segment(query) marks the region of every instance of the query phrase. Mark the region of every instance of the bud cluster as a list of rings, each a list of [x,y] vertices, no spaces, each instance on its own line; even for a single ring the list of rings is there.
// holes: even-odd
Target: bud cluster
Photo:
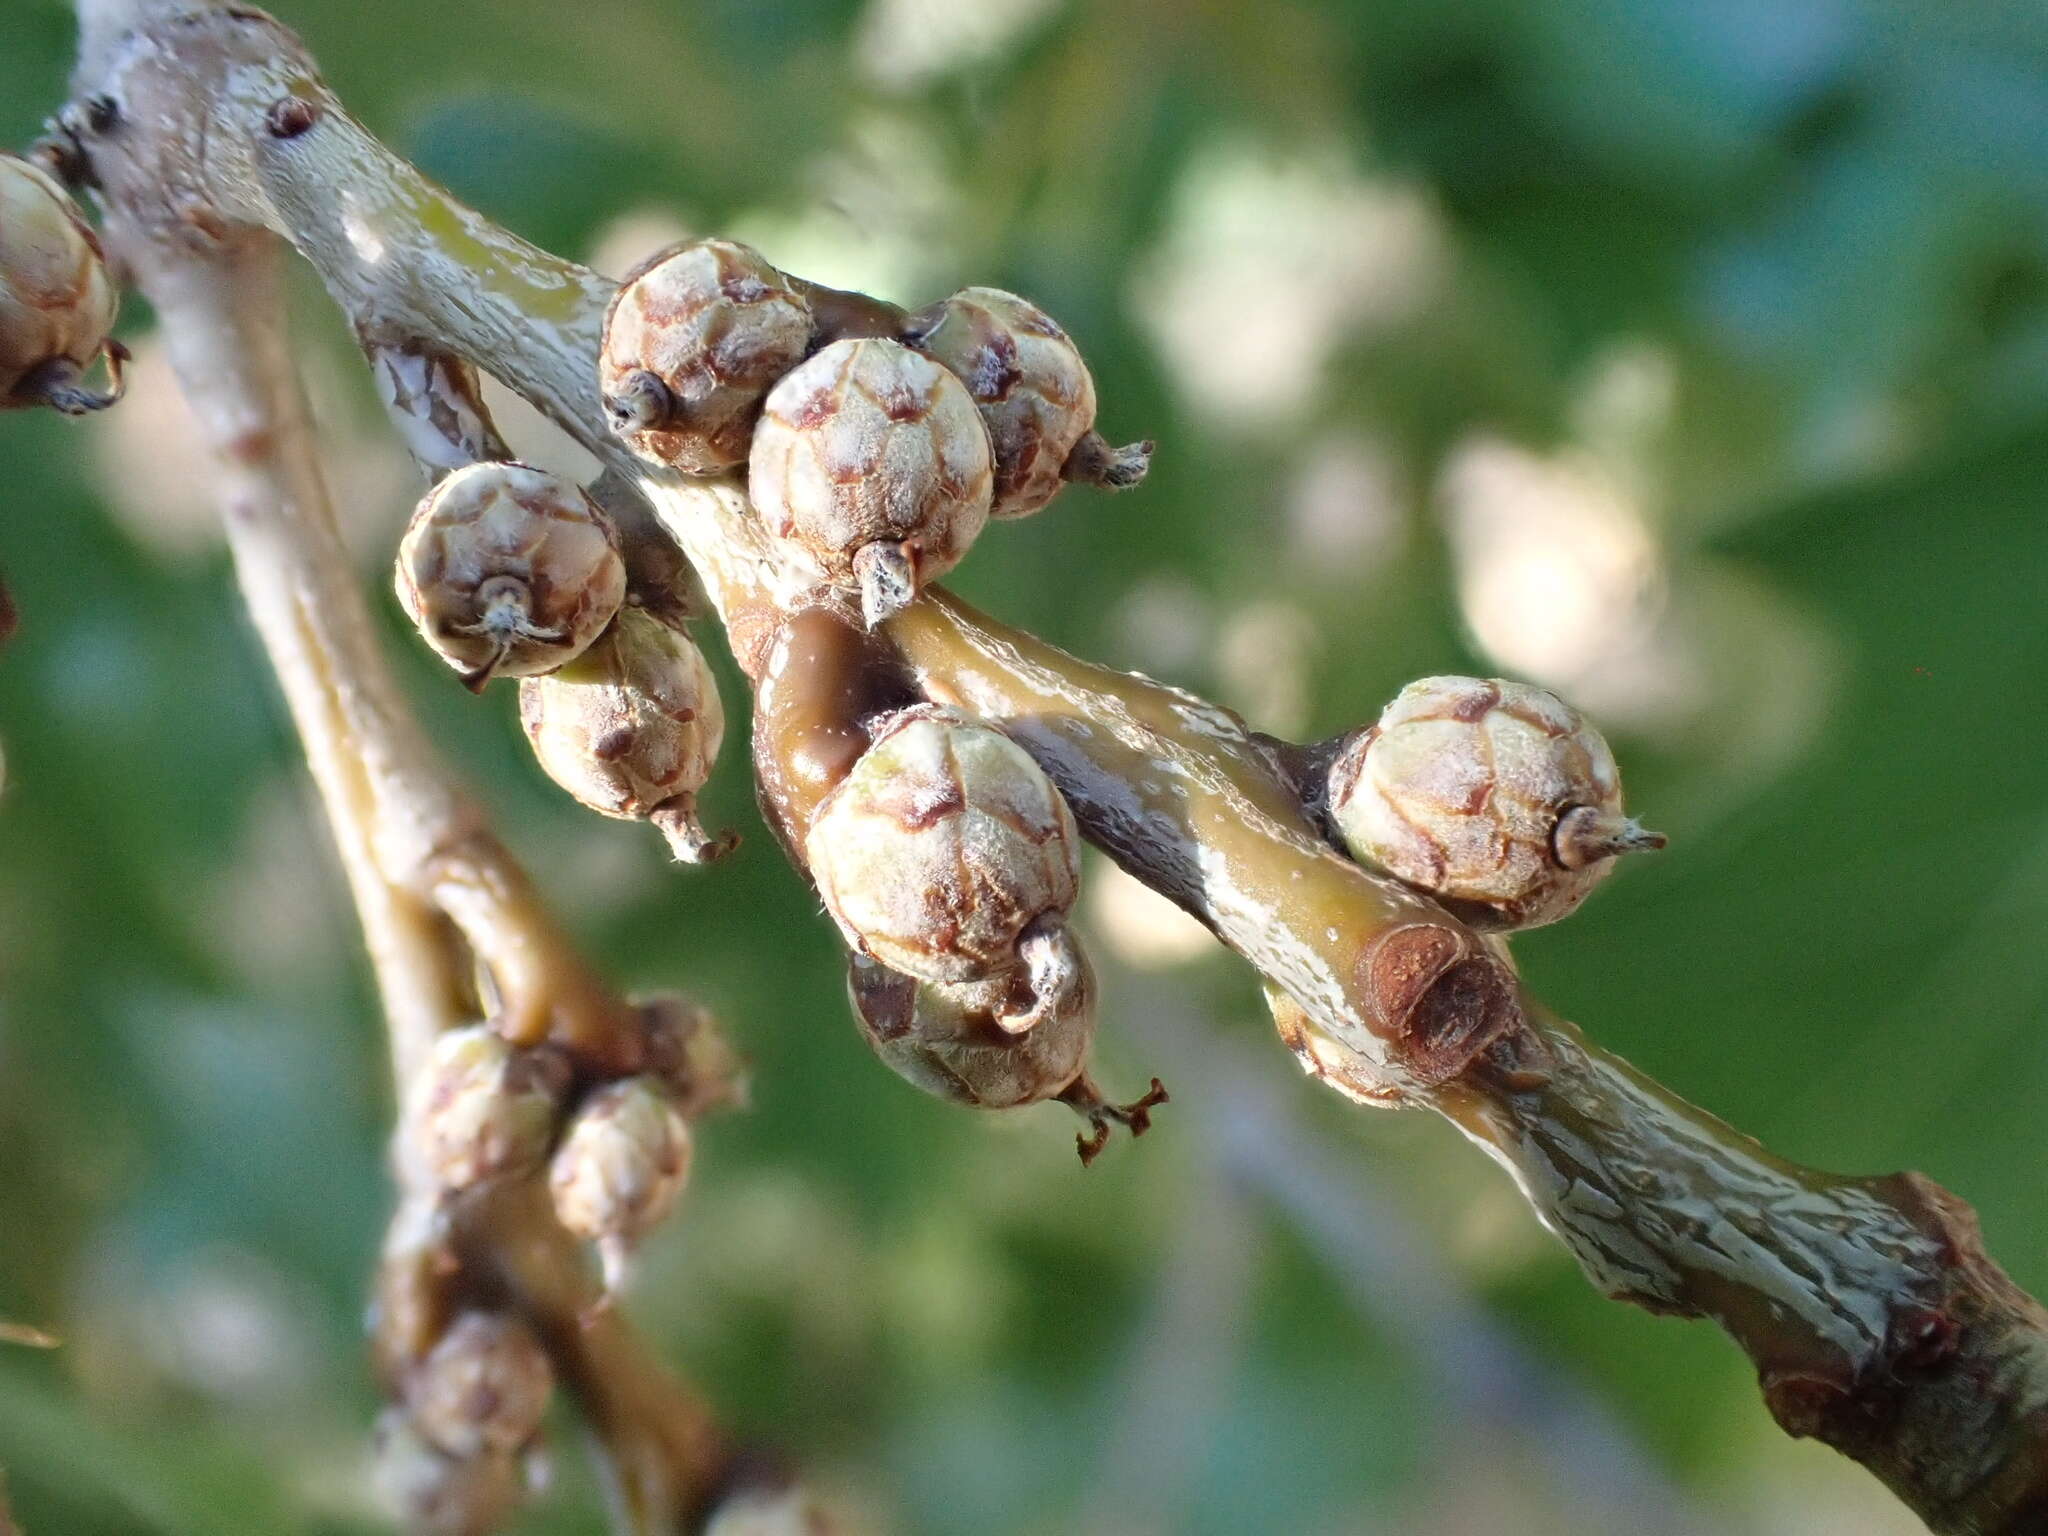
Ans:
[[[970,288],[911,317],[885,304],[787,277],[747,246],[701,239],[660,252],[629,275],[608,312],[599,382],[614,429],[639,456],[687,473],[715,473],[747,464],[751,495],[776,548],[792,567],[820,585],[857,595],[868,627],[882,623],[961,560],[990,517],[1021,517],[1044,506],[1069,479],[1120,489],[1143,480],[1152,445],[1113,449],[1094,432],[1096,388],[1079,351],[1056,323],[1029,302],[998,289]]]
[[[470,464],[446,476],[420,502],[401,541],[394,579],[400,603],[430,646],[476,691],[499,675],[519,678],[522,721],[543,770],[581,804],[609,817],[649,821],[663,833],[680,861],[701,863],[729,851],[734,839],[708,837],[697,820],[695,796],[708,780],[725,731],[722,704],[708,663],[680,626],[676,610],[628,604],[628,569],[615,523],[579,486],[522,463],[492,461]]]
[[[545,1176],[556,1214],[568,1231],[597,1246],[609,1285],[615,1287],[632,1248],[671,1210],[688,1177],[692,1146],[689,1117],[741,1096],[737,1059],[706,1013],[680,998],[666,996],[639,1002],[636,1070],[623,1077],[595,1075],[553,1045],[513,1046],[487,1021],[449,1030],[438,1037],[416,1081],[408,1107],[408,1153],[444,1195],[458,1196],[493,1182]],[[386,1270],[410,1278],[386,1300],[407,1312],[404,1334],[415,1341],[439,1328],[432,1292],[410,1282],[434,1268],[439,1250],[429,1234],[412,1238],[399,1265],[388,1254]]]
[[[1067,918],[1079,890],[1078,831],[1063,798],[1037,763],[1002,732],[955,709],[926,704],[886,713],[867,722],[868,745],[837,785],[817,803],[800,844],[818,891],[852,951],[848,991],[870,1048],[897,1074],[934,1096],[981,1109],[1011,1109],[1058,1098],[1089,1118],[1095,1134],[1083,1139],[1084,1158],[1099,1150],[1112,1119],[1141,1132],[1150,1100],[1125,1111],[1105,1105],[1085,1074],[1096,1023],[1096,984],[1091,965]]]

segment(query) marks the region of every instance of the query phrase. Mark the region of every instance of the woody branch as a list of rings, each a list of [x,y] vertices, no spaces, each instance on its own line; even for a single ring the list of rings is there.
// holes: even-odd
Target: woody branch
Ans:
[[[539,1171],[451,1188],[428,1150],[422,1085],[437,1048],[489,1008],[495,1035],[593,1079],[641,1069],[650,1051],[649,1012],[622,999],[591,970],[539,901],[528,879],[439,761],[389,673],[337,531],[287,333],[279,278],[284,244],[229,193],[206,143],[234,68],[289,63],[293,52],[247,13],[125,0],[81,4],[80,98],[106,102],[87,116],[102,127],[79,166],[103,199],[114,256],[155,306],[174,367],[216,461],[221,511],[239,582],[303,742],[361,921],[387,1020],[402,1121],[393,1156],[402,1194],[378,1276],[375,1351],[386,1385],[399,1399],[447,1389],[449,1370],[505,1371],[505,1353],[451,1365],[441,1345],[464,1315],[506,1322],[544,1350],[531,1434],[550,1378],[569,1389],[591,1430],[620,1531],[651,1533],[698,1528],[725,1503],[759,1500],[759,1490],[734,1484],[735,1449],[697,1395],[661,1368],[598,1287],[579,1241],[558,1221]],[[457,1393],[440,1415],[480,1445],[465,1461],[441,1444],[387,1451],[400,1498],[423,1528],[468,1532],[493,1526],[517,1491],[515,1471],[492,1439],[491,1412]],[[395,406],[418,409],[415,452],[434,469],[433,428],[451,455],[496,444],[459,367],[428,347],[406,353],[365,336]],[[684,1106],[694,1113],[729,1096],[732,1086],[703,1051]],[[407,377],[429,386],[426,398],[407,401],[396,384]]]
[[[1165,687],[1087,664],[931,589],[866,640],[813,647],[820,670],[886,668],[918,697],[962,706],[1007,730],[1059,785],[1087,835],[1128,870],[1196,915],[1276,988],[1283,1033],[1314,1072],[1359,1101],[1436,1108],[1506,1167],[1537,1212],[1607,1295],[1721,1324],[1756,1362],[1769,1407],[1790,1433],[1817,1436],[1869,1467],[1937,1531],[2016,1535],[2048,1528],[2048,1316],[1985,1255],[1968,1208],[1917,1175],[1848,1180],[1792,1166],[1640,1076],[1525,996],[1505,948],[1396,882],[1338,856],[1323,836],[1305,769],[1328,756],[1257,736],[1233,716]],[[236,227],[263,226],[292,241],[366,338],[423,344],[492,373],[540,406],[643,490],[704,580],[743,667],[762,689],[766,730],[793,733],[795,764],[833,780],[831,703],[815,687],[772,698],[804,598],[771,556],[736,478],[687,478],[634,461],[605,430],[594,371],[610,283],[512,237],[446,198],[347,116],[288,33],[244,9],[81,0],[89,42],[80,90],[150,88],[192,138],[167,197]]]

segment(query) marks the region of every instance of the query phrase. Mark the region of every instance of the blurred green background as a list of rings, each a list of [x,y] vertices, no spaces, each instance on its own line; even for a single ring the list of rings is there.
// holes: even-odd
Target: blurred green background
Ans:
[[[1082,340],[1112,435],[1161,440],[1151,482],[1117,501],[1080,492],[987,538],[956,583],[972,598],[1075,649],[1208,691],[1281,733],[1335,732],[1428,670],[1502,671],[1557,687],[1610,728],[1640,812],[1674,842],[1518,951],[1540,990],[1623,1054],[1792,1157],[1843,1170],[1919,1167],[1971,1198],[2015,1278],[2048,1289],[2048,944],[2048,10],[2016,0],[611,0],[598,4],[279,0],[360,116],[461,194],[529,236],[615,271],[681,231],[737,233],[789,269],[916,304],[983,281],[1034,295]],[[730,865],[678,872],[649,833],[579,812],[528,761],[503,692],[476,703],[402,629],[384,572],[414,488],[333,319],[305,283],[305,353],[367,583],[421,707],[578,932],[630,984],[686,987],[717,1007],[756,1065],[754,1110],[707,1126],[690,1199],[647,1256],[633,1310],[736,1424],[794,1450],[857,1531],[1027,1533],[1900,1532],[1918,1528],[1855,1469],[1770,1427],[1743,1360],[1708,1327],[1655,1320],[1597,1299],[1486,1162],[1428,1117],[1362,1115],[1305,1081],[1269,1036],[1248,974],[1103,866],[1083,902],[1106,977],[1105,1080],[1133,1091],[1156,1071],[1176,1094],[1153,1135],[1081,1173],[1059,1108],[984,1118],[922,1099],[866,1056],[842,1005],[835,939],[756,821],[736,724],[706,818],[749,833]],[[106,420],[0,419],[0,558],[25,620],[0,672],[0,1316],[61,1334],[57,1351],[0,1346],[0,1465],[30,1535],[375,1531],[359,1468],[372,1403],[358,1321],[388,1196],[380,1159],[389,1110],[376,1015],[332,857],[214,532],[204,480],[140,303],[129,306],[138,387]],[[55,0],[0,5],[0,141],[22,144],[61,98],[72,26]],[[597,1530],[596,1496],[568,1433],[521,1532]],[[573,465],[559,443],[513,421],[525,452]]]

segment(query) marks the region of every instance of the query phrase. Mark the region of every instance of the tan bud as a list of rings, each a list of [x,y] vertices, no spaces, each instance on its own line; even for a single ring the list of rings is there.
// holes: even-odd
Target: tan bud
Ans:
[[[628,1000],[638,1012],[645,1038],[645,1070],[664,1081],[686,1119],[693,1119],[711,1109],[730,1104],[745,1105],[747,1092],[745,1064],[709,1010],[678,994],[657,994]]]
[[[919,980],[952,984],[988,980],[1022,968],[1054,985],[1074,964],[1063,920],[1078,892],[1078,831],[1062,796],[1032,758],[1001,732],[953,710],[921,705],[876,721],[869,746],[843,780],[817,807],[805,841],[807,861],[826,906],[855,950]]]
[[[1017,518],[1041,509],[1070,478],[1118,489],[1143,480],[1153,446],[1148,442],[1113,451],[1092,432],[1097,408],[1095,385],[1077,346],[1050,316],[1020,296],[990,287],[969,287],[911,317],[904,333],[909,344],[945,366],[965,383],[988,428],[996,460],[992,517]]]
[[[613,818],[650,820],[665,834],[678,859],[700,863],[731,850],[737,839],[707,837],[696,817],[696,794],[707,781],[724,736],[724,715],[715,680],[701,651],[686,636],[640,610],[628,608],[583,655],[550,676],[523,680],[520,691],[521,719],[538,761],[551,778],[584,806]]]
[[[405,1409],[392,1407],[380,1415],[373,1435],[372,1468],[374,1485],[394,1520],[415,1536],[492,1536],[521,1503],[527,1490],[519,1462],[511,1455],[494,1451],[468,1457],[453,1457],[429,1441]]]
[[[858,588],[870,628],[913,600],[918,587],[955,567],[986,523],[993,484],[993,458],[987,431],[960,379],[922,355],[888,339],[835,341],[790,373],[769,393],[750,456],[750,497],[770,531],[797,564],[838,585]]]
[[[405,1396],[417,1429],[443,1451],[457,1458],[518,1453],[539,1434],[554,1384],[553,1368],[538,1338],[525,1322],[506,1313],[471,1310],[460,1314],[405,1378]]]
[[[802,360],[813,336],[810,305],[792,282],[748,246],[725,240],[698,240],[657,253],[628,276],[607,313],[599,382],[613,429],[639,456],[692,473],[713,473],[746,462],[755,419],[770,388]]]
[[[1353,855],[1452,905],[1457,914],[1483,928],[1528,928],[1556,921],[1573,911],[1610,871],[1619,852],[1664,846],[1663,836],[1644,831],[1623,814],[1620,775],[1605,740],[1579,713],[1546,689],[1503,680],[1431,676],[1405,687],[1372,727],[1351,738],[1331,765],[1327,789],[1330,818]]]
[[[401,604],[424,638],[476,690],[497,675],[524,677],[550,672],[576,657],[606,629],[625,598],[625,568],[611,523],[580,489],[562,478],[515,462],[469,464],[444,478],[420,501],[401,542],[393,581]]]
[[[692,1154],[692,1134],[671,1093],[657,1077],[645,1075],[616,1081],[593,1091],[577,1110],[550,1167],[550,1188],[557,1216],[570,1232],[599,1246],[609,1289],[617,1290],[629,1252],[673,1207],[687,1180]]]
[[[1169,1097],[1156,1078],[1136,1102],[1116,1105],[1104,1097],[1085,1068],[1095,1031],[1095,979],[1084,954],[1076,944],[1077,981],[1033,1029],[1019,1034],[1009,1025],[1014,1012],[1030,1000],[1026,983],[1018,976],[980,983],[948,984],[917,981],[856,954],[849,959],[848,992],[864,1034],[876,1055],[902,1078],[935,1097],[977,1109],[1005,1110],[1057,1099],[1089,1124],[1076,1140],[1083,1164],[1091,1163],[1107,1144],[1112,1126],[1121,1125],[1138,1137],[1151,1127],[1150,1111]]]
[[[119,300],[107,270],[97,236],[65,189],[41,167],[12,154],[0,153],[0,408],[47,404],[73,415],[101,408],[119,398],[121,349],[109,339]],[[81,376],[104,355],[113,373],[113,391],[103,394],[81,386]]]
[[[446,1187],[460,1190],[484,1180],[532,1171],[543,1162],[555,1129],[569,1072],[559,1056],[547,1048],[514,1049],[487,1023],[443,1032],[437,1039],[418,1083],[410,1124],[427,1164]]]
[[[901,1077],[932,1096],[978,1109],[1005,1110],[1056,1098],[1082,1076],[1095,1030],[1095,979],[1083,958],[1081,978],[1057,1012],[1021,1035],[1002,1026],[1001,1016],[1026,1000],[1008,995],[1023,983],[1017,974],[990,982],[955,984],[920,982],[857,954],[849,958],[848,991],[864,1034],[877,1056]]]

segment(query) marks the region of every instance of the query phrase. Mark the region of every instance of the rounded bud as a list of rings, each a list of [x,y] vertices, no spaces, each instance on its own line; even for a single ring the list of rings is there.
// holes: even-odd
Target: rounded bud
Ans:
[[[628,608],[586,653],[550,676],[521,681],[520,716],[541,768],[579,803],[606,816],[654,822],[683,862],[704,862],[729,852],[737,839],[707,837],[696,817],[696,793],[708,780],[723,738],[724,716],[715,680],[702,653],[688,637],[644,612]]]
[[[965,383],[989,431],[996,461],[992,517],[1019,518],[1043,508],[1068,479],[1082,479],[1113,488],[1131,487],[1144,479],[1152,449],[1150,442],[1112,450],[1092,432],[1098,403],[1092,377],[1077,347],[1051,316],[1021,297],[994,287],[969,287],[911,317],[904,335],[911,345],[943,365]]]
[[[45,404],[74,415],[111,405],[120,395],[123,350],[109,338],[119,303],[97,236],[65,189],[41,167],[16,155],[0,153],[0,408]],[[85,389],[80,377],[103,355],[108,360],[113,386],[107,394]]]
[[[617,1290],[630,1249],[669,1212],[686,1183],[692,1152],[691,1132],[673,1097],[656,1077],[642,1075],[613,1082],[593,1091],[578,1109],[552,1161],[549,1179],[556,1215],[570,1232],[599,1246],[609,1289]]]
[[[462,1457],[448,1454],[426,1437],[406,1410],[392,1407],[379,1416],[373,1435],[373,1481],[383,1502],[402,1529],[423,1536],[492,1536],[522,1501],[527,1489],[518,1460],[500,1451]]]
[[[662,993],[628,999],[639,1017],[644,1043],[644,1070],[662,1080],[686,1118],[693,1119],[710,1110],[728,1104],[745,1105],[747,1094],[746,1065],[709,1010],[678,994]]]
[[[538,1168],[546,1157],[569,1076],[565,1062],[552,1050],[513,1048],[487,1023],[446,1031],[436,1038],[416,1091],[420,1096],[409,1119],[422,1154],[444,1186],[463,1189],[487,1179],[520,1174]]]
[[[692,473],[715,473],[746,461],[756,416],[771,386],[802,360],[812,340],[811,306],[790,280],[749,247],[728,240],[691,241],[658,253],[629,275],[607,312],[599,382],[613,430],[641,457]]]
[[[1084,953],[1076,945],[1077,979],[1036,1027],[1019,1034],[1009,1024],[1017,1009],[1031,1003],[1027,985],[1015,975],[977,983],[948,984],[917,981],[855,953],[849,960],[848,991],[865,1038],[880,1059],[906,1081],[937,1098],[983,1110],[1006,1110],[1055,1099],[1069,1107],[1088,1124],[1076,1140],[1082,1163],[1090,1164],[1106,1145],[1113,1125],[1125,1126],[1135,1138],[1150,1129],[1150,1111],[1169,1097],[1156,1078],[1141,1099],[1124,1105],[1107,1102],[1085,1069],[1095,1030],[1095,979]]]
[[[950,984],[921,982],[856,954],[849,961],[848,990],[865,1038],[878,1057],[902,1078],[935,1097],[978,1109],[999,1110],[1029,1105],[1060,1096],[1082,1075],[1095,1029],[1095,979],[1084,958],[1078,983],[1070,989],[1059,1008],[1035,1028],[1020,1034],[1003,1027],[1001,1016],[1030,1001],[1007,995],[1021,983],[1016,974],[981,983]]]
[[[1030,1013],[1010,1022],[1013,1029],[1029,1028],[1058,1003],[1059,990],[1078,986],[1084,967],[1063,919],[1079,892],[1078,831],[1065,801],[1037,763],[1003,733],[950,709],[925,705],[883,716],[872,728],[870,744],[843,780],[817,806],[805,842],[806,858],[822,899],[854,950],[919,980],[950,984],[983,981],[1020,969],[1038,997]]]
[[[956,566],[986,523],[994,480],[989,436],[961,380],[929,359],[891,340],[863,339],[834,342],[787,375],[769,394],[750,457],[750,496],[769,529],[795,558],[835,584],[857,586],[870,629],[909,603],[922,585]]]
[[[1447,902],[1462,919],[1488,929],[1528,928],[1556,921],[1572,912],[1608,872],[1620,852],[1664,846],[1663,836],[1645,831],[1623,814],[1620,775],[1605,740],[1575,710],[1547,690],[1509,681],[1445,676],[1425,678],[1405,687],[1374,724],[1347,742],[1329,769],[1328,803],[1331,819],[1350,853]]]
[[[461,1459],[493,1452],[510,1455],[527,1446],[540,1431],[555,1382],[549,1357],[530,1326],[516,1317],[500,1312],[468,1311],[460,1315],[406,1377],[405,1391],[415,1427],[441,1450]]]
[[[625,598],[625,569],[611,523],[578,486],[546,472],[509,461],[467,465],[442,479],[418,505],[400,544],[395,573],[397,598],[424,638],[474,691],[498,675],[522,677],[550,672],[577,656],[605,630]]]

